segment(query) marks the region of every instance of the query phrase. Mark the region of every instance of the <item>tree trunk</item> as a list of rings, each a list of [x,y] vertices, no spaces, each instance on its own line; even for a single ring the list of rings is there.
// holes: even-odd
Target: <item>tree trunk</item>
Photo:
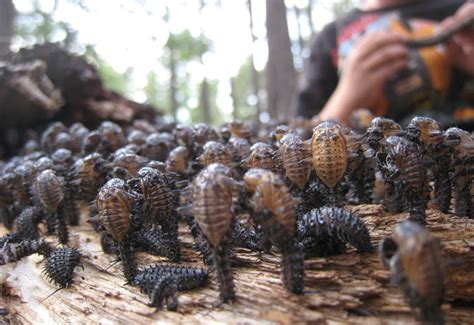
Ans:
[[[414,324],[415,319],[400,289],[389,284],[389,271],[384,269],[376,253],[359,254],[350,248],[346,254],[325,258],[312,258],[305,261],[305,294],[298,296],[287,292],[281,285],[279,253],[272,251],[261,255],[244,249],[237,249],[234,269],[237,300],[232,304],[219,304],[217,286],[213,278],[207,287],[189,292],[180,292],[178,312],[158,311],[147,306],[148,297],[136,288],[124,283],[120,262],[112,266],[115,258],[101,252],[99,236],[83,221],[80,226],[71,228],[71,245],[80,247],[85,270],[76,269],[73,284],[68,288],[59,291],[42,303],[38,303],[56,289],[41,275],[41,258],[34,256],[26,258],[15,264],[0,266],[0,285],[3,293],[0,308],[5,307],[9,312],[7,319],[15,323],[27,324],[42,323],[148,323],[160,320],[169,323],[225,323],[276,324],[309,323],[324,324],[328,323],[359,324]],[[447,271],[445,304],[443,306],[448,324],[469,324],[474,318],[474,253],[474,220],[441,213],[435,210],[428,210],[428,229],[442,240],[445,256],[452,260],[463,260],[461,264]],[[405,219],[407,214],[392,215],[383,213],[382,207],[377,205],[363,205],[351,208],[361,216],[369,229],[373,245],[377,246],[381,238],[390,235],[397,223]],[[192,241],[187,227],[180,226],[180,237],[183,243],[182,255],[185,263],[202,266],[202,257],[192,249]],[[151,263],[161,262],[166,263],[166,259],[139,253],[140,268]],[[0,237],[6,230],[0,226]]]
[[[306,8],[306,13],[309,24],[310,30],[311,30],[311,34],[313,34],[315,33],[315,29],[313,19],[312,20],[313,2],[315,1],[311,0],[308,0],[308,4]]]
[[[175,123],[177,120],[177,111],[178,107],[177,92],[177,69],[176,54],[174,48],[170,45],[169,52],[170,50],[169,65],[169,70],[171,75],[170,78],[170,92],[171,114]]]
[[[233,106],[233,111],[232,116],[234,120],[237,120],[239,115],[238,109],[239,107],[239,101],[236,95],[236,91],[235,78],[233,77],[231,78],[230,79],[231,95]]]
[[[260,85],[258,73],[255,68],[253,50],[251,56],[251,63],[250,65],[252,80],[253,93],[257,100],[255,106],[257,111],[256,114],[256,120],[258,126],[260,123],[260,115],[262,110],[261,107],[261,102],[259,93],[260,91]],[[250,31],[251,32],[252,44],[255,44],[257,38],[254,32],[253,23],[252,5],[251,0],[247,0],[247,4],[249,13]]]
[[[295,14],[297,25],[298,36],[299,54],[302,58],[303,51],[305,46],[305,42],[302,35],[301,24],[301,20],[300,22],[301,16],[301,11],[295,4],[293,7]]]
[[[203,122],[210,125],[212,122],[212,118],[210,108],[210,99],[209,84],[208,79],[204,78],[201,84],[200,91],[200,106],[202,113],[203,118]]]
[[[14,22],[16,14],[15,8],[12,0],[0,0],[0,56],[8,53],[10,48],[11,40],[13,36],[14,32]]]
[[[266,0],[266,21],[268,45],[268,58],[266,76],[267,74],[267,106],[270,117],[275,119],[282,118],[288,119],[295,115],[291,108],[296,84],[296,76],[291,49],[291,43],[288,30],[285,5],[284,0]]]

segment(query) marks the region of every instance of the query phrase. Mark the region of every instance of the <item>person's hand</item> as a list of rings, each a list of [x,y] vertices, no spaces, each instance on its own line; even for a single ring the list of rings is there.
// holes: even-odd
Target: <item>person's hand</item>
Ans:
[[[473,76],[474,76],[474,27],[457,33],[446,43],[447,56],[452,65]],[[474,2],[471,1],[464,4],[456,13],[456,14],[445,19],[442,23],[442,27],[448,27],[460,21],[469,16],[474,15]]]
[[[345,122],[352,111],[358,108],[363,107],[373,108],[375,103],[382,94],[385,83],[391,77],[398,71],[407,65],[409,61],[409,50],[404,44],[405,39],[402,35],[380,31],[367,34],[354,47],[344,63],[342,74],[337,87],[327,104],[320,115],[320,119],[334,119]]]

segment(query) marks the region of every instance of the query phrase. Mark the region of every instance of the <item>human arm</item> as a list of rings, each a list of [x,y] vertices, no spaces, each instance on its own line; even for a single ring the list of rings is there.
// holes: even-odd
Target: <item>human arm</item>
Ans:
[[[365,35],[352,50],[345,61],[340,80],[335,90],[322,110],[319,117],[323,120],[332,119],[337,120],[343,123],[347,123],[347,119],[352,111],[362,107],[373,108],[376,102],[382,94],[385,82],[398,71],[407,65],[409,60],[409,51],[404,45],[405,38],[398,34],[383,32],[374,32]]]
[[[474,77],[474,27],[472,27],[455,34],[446,44],[446,48],[447,56],[452,66]],[[474,15],[474,1],[469,1],[462,5],[454,15],[447,18],[442,22],[444,28],[451,26],[461,21],[467,17]]]

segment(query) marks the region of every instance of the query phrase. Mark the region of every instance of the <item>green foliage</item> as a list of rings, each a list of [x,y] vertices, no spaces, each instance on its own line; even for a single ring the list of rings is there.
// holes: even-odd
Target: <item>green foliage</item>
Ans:
[[[129,67],[122,73],[117,71],[109,64],[102,58],[101,58],[92,46],[88,45],[84,54],[87,60],[95,64],[102,79],[104,84],[107,88],[125,96],[129,93],[130,88],[130,84],[133,71],[133,68]]]
[[[165,45],[169,49],[177,54],[177,60],[180,61],[184,61],[184,62],[198,59],[199,60],[205,53],[210,51],[211,47],[211,41],[207,38],[203,36],[193,37],[189,30],[185,30],[178,34],[170,33],[169,37]]]
[[[250,56],[243,64],[240,68],[238,74],[233,78],[232,83],[232,96],[234,100],[234,109],[236,109],[235,116],[236,118],[244,120],[249,119],[255,120],[257,111],[255,106],[250,100],[254,95],[254,93],[251,67],[252,63]],[[258,80],[260,88],[264,88],[264,72],[260,71],[262,72],[258,72]]]
[[[40,0],[34,0],[32,4],[33,8],[30,12],[22,12],[18,13],[16,21],[16,28],[15,32],[16,36],[20,37],[25,44],[29,46],[39,43],[52,42],[61,42],[66,48],[70,48],[77,43],[77,33],[68,23],[61,21],[56,21],[53,17],[55,8],[50,12],[45,11],[42,9]],[[82,3],[82,1],[75,1],[78,3]]]
[[[344,14],[354,7],[354,0],[337,0],[339,1],[335,1],[332,5],[332,10],[333,12],[336,17]]]

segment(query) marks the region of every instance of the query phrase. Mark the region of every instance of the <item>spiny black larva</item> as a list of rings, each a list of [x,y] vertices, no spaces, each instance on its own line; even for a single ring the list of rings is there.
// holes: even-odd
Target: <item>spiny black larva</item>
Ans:
[[[15,215],[12,210],[13,205],[14,201],[13,192],[12,173],[5,173],[0,176],[0,220],[7,229],[11,229],[14,221]]]
[[[42,240],[25,240],[18,243],[4,243],[0,250],[0,265],[4,265],[9,263],[13,263],[18,261],[25,257],[35,254],[46,256],[53,250],[53,247],[48,243]]]
[[[67,247],[63,247],[54,249],[47,257],[44,263],[44,267],[43,272],[46,276],[48,280],[52,282],[56,285],[61,288],[67,287],[72,283],[74,270],[78,266],[80,266],[80,262],[81,256],[80,252],[77,248]]]
[[[18,235],[23,239],[38,239],[39,237],[38,225],[44,217],[44,210],[38,207],[26,207],[21,213],[15,220],[15,230]]]
[[[118,242],[114,240],[112,236],[110,234],[103,232],[100,237],[100,242],[102,250],[105,254],[119,255],[120,254]]]
[[[273,244],[277,246],[282,255],[282,272],[283,284],[286,289],[297,294],[302,294],[304,287],[304,256],[296,240],[296,218],[295,203],[292,196],[284,182],[279,176],[270,171],[259,169],[250,169],[244,176],[245,188],[252,193],[253,210],[252,217],[255,223],[261,226],[263,230],[264,240],[267,238]]]
[[[160,278],[167,276],[175,277],[178,288],[179,291],[190,290],[204,286],[208,280],[208,273],[205,269],[197,267],[188,266],[186,265],[159,264],[155,265],[149,266],[137,273],[130,283],[131,285],[140,287],[143,290],[151,289],[152,285]]]
[[[179,243],[175,237],[160,230],[158,227],[152,227],[149,229],[141,229],[133,234],[133,241],[150,253],[166,257],[172,261],[180,261],[180,254]]]
[[[157,280],[151,290],[148,290],[147,289],[150,301],[148,305],[156,308],[161,309],[165,306],[171,311],[176,311],[178,307],[177,290],[177,286],[175,277],[164,277]]]
[[[370,235],[368,230],[363,221],[357,215],[350,211],[342,208],[334,207],[324,207],[312,210],[301,218],[298,223],[298,237],[302,240],[309,238],[316,240],[322,236],[328,235],[333,238],[343,243],[349,243],[362,253],[374,251],[370,241]]]

